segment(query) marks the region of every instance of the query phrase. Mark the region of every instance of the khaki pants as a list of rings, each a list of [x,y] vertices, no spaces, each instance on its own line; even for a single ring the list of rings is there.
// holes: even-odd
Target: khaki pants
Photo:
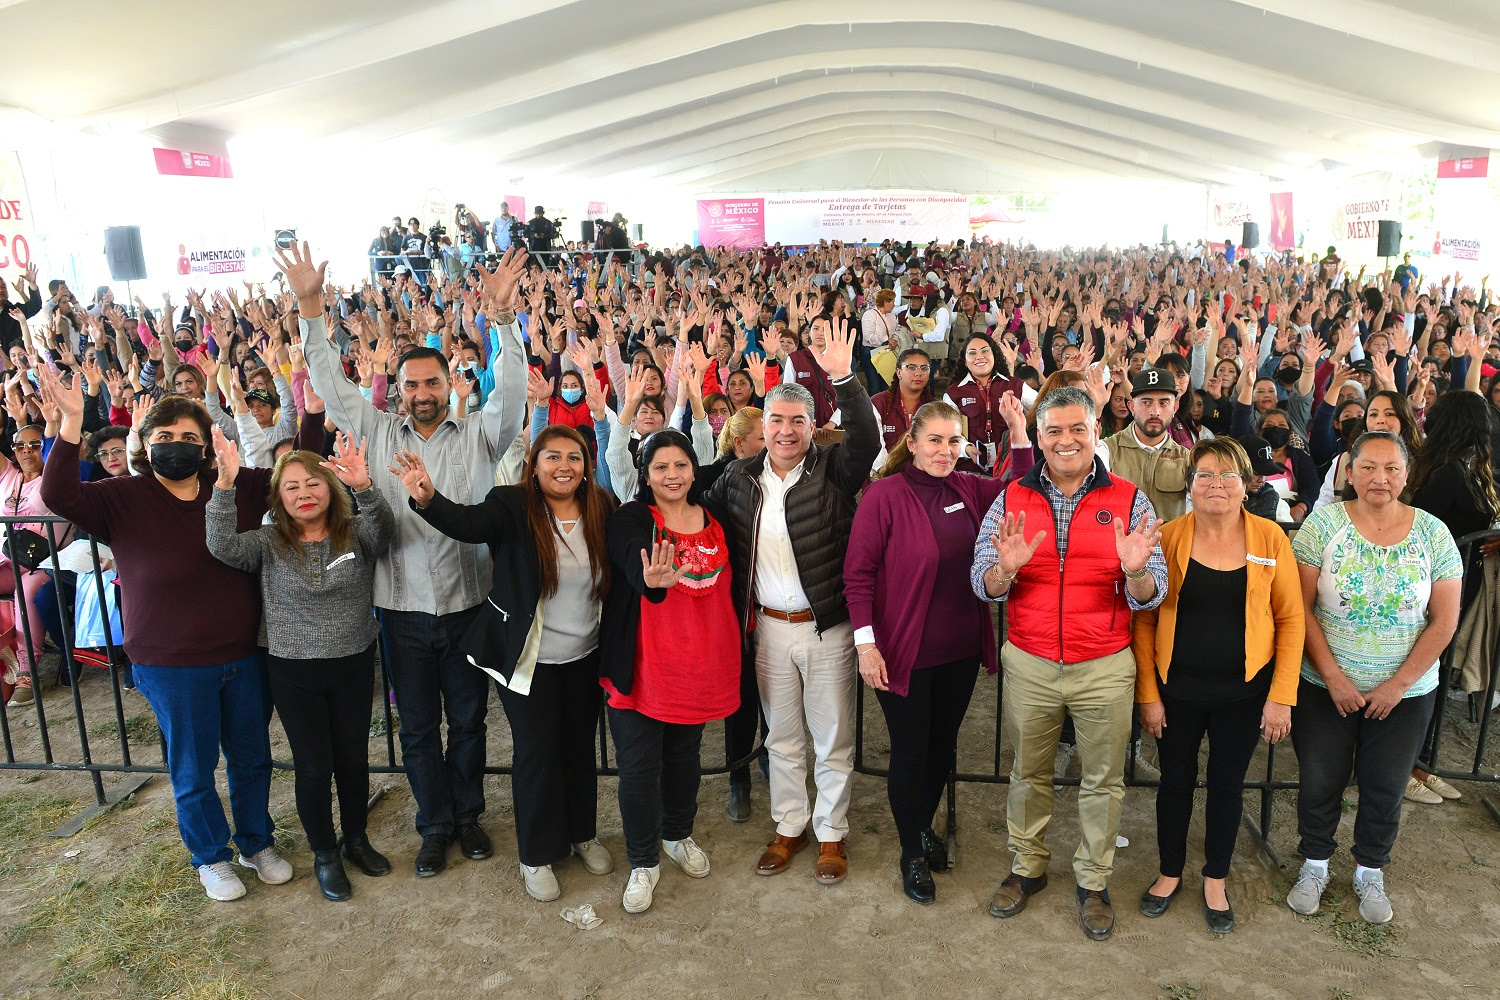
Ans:
[[[852,627],[847,621],[818,635],[814,623],[791,624],[758,613],[755,626],[757,680],[768,731],[764,742],[769,756],[771,813],[781,836],[796,837],[811,825],[813,834],[822,842],[843,841],[847,833],[854,744],[854,721],[858,675]],[[814,742],[816,805],[810,812],[806,784],[807,769],[804,720]]]
[[[1130,648],[1108,656],[1065,666],[1024,652],[1007,641],[1001,650],[1004,673],[1003,718],[1006,735],[1015,750],[1007,806],[1008,843],[1015,854],[1012,871],[1033,879],[1045,873],[1051,855],[1044,841],[1052,814],[1054,765],[1057,743],[1066,712],[1074,718],[1081,769],[1079,796],[1080,842],[1073,858],[1076,883],[1084,889],[1104,890],[1112,870],[1124,793],[1124,766],[1131,727],[1136,666]]]

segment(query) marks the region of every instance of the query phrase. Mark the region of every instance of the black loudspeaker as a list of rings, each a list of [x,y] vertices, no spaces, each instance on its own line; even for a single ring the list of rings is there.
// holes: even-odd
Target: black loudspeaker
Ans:
[[[1401,223],[1393,220],[1380,220],[1378,224],[1378,241],[1377,256],[1384,257],[1390,257],[1400,255],[1401,251],[1402,229]]]
[[[595,241],[595,226],[593,220],[589,219],[584,219],[581,224],[581,238],[584,243],[591,244]]]
[[[111,279],[117,281],[128,281],[143,280],[147,277],[139,226],[126,226],[105,228],[105,251]]]
[[[1259,246],[1259,227],[1257,223],[1250,221],[1245,221],[1242,226],[1242,234],[1241,247],[1245,249],[1253,249]]]

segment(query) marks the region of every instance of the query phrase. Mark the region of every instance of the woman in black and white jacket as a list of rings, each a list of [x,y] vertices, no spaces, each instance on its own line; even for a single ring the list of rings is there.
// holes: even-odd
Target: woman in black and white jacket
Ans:
[[[594,733],[600,710],[598,651],[602,603],[610,582],[604,526],[615,505],[595,481],[589,447],[575,428],[553,424],[538,434],[530,450],[527,473],[519,485],[495,487],[480,505],[463,505],[436,493],[421,457],[405,451],[397,456],[399,474],[417,512],[438,531],[461,542],[488,544],[493,560],[492,591],[461,645],[469,662],[493,676],[513,734],[512,789],[520,865],[528,894],[545,903],[562,894],[553,866],[576,853],[590,872],[603,875],[614,869],[611,854],[596,838],[597,792]]]

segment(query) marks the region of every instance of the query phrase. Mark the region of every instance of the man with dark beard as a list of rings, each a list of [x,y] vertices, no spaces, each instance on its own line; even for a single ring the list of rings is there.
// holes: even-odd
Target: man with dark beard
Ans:
[[[1188,503],[1187,478],[1189,467],[1189,450],[1171,439],[1168,432],[1179,403],[1173,373],[1157,368],[1145,368],[1133,378],[1130,408],[1134,419],[1129,426],[1099,442],[1098,453],[1110,472],[1135,484],[1146,494],[1159,520],[1166,521],[1186,513]]]

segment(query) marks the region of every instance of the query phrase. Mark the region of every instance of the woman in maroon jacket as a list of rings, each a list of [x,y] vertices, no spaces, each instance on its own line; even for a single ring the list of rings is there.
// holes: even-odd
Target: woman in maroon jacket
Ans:
[[[867,488],[855,516],[844,571],[846,597],[855,633],[861,677],[876,690],[891,737],[888,796],[901,840],[901,869],[905,894],[919,903],[933,903],[936,895],[931,873],[948,869],[947,851],[930,824],[955,761],[958,731],[972,695],[981,660],[990,673],[997,671],[995,637],[988,609],[966,585],[981,520],[1002,488],[1002,481],[954,471],[965,453],[961,413],[947,402],[931,402],[917,410],[908,434],[897,444],[875,482]]]

